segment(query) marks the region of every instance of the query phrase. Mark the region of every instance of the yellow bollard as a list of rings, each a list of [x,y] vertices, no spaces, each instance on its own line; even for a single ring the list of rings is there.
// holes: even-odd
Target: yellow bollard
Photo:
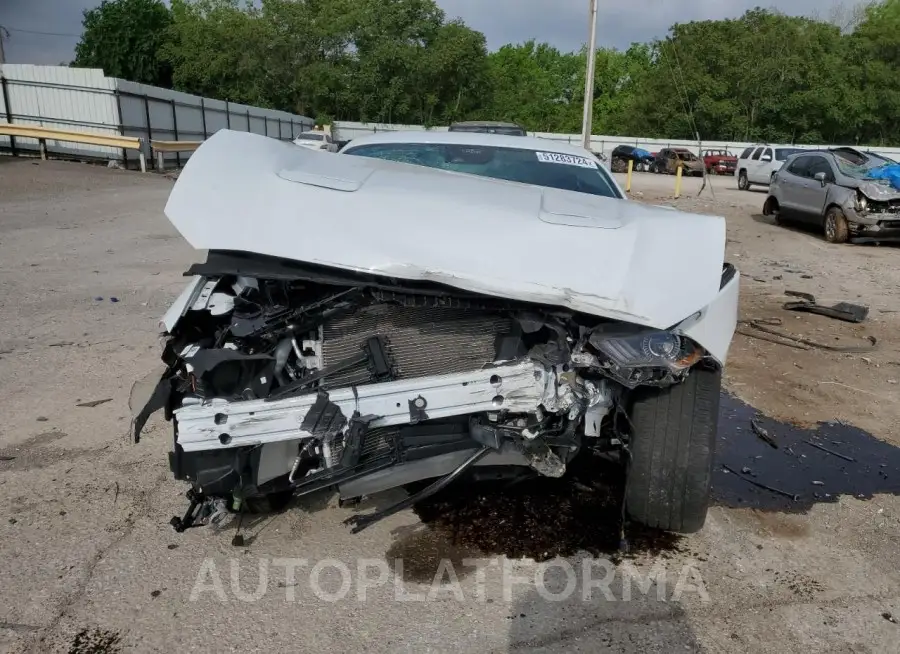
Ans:
[[[675,199],[678,199],[680,196],[682,177],[683,166],[679,165],[677,168],[676,176],[675,191]]]
[[[632,177],[633,167],[634,161],[629,159],[628,161],[627,170],[626,186],[625,190],[627,194],[631,192]]]

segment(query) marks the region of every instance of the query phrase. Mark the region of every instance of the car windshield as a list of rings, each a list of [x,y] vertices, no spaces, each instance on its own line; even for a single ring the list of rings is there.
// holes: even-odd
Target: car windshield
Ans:
[[[784,161],[791,155],[803,150],[796,148],[775,148],[775,159],[779,161]]]
[[[324,134],[308,133],[303,133],[298,136],[296,140],[320,141],[324,141]]]
[[[851,150],[843,150],[838,149],[831,151],[834,155],[834,159],[840,171],[845,175],[856,178],[865,179],[873,169],[895,164],[892,160],[872,152],[858,153]]]
[[[344,154],[369,157],[516,182],[573,191],[614,198],[622,197],[612,181],[596,160],[592,157],[515,148],[477,145],[409,143],[367,144],[346,150]]]
[[[682,161],[694,161],[698,160],[698,157],[689,151],[674,151],[675,155]]]

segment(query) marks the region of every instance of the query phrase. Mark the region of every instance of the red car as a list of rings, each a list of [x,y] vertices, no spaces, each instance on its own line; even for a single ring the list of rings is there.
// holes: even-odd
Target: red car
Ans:
[[[715,150],[704,150],[702,157],[708,174],[717,174],[734,175],[737,162],[737,157],[726,150],[717,149]]]

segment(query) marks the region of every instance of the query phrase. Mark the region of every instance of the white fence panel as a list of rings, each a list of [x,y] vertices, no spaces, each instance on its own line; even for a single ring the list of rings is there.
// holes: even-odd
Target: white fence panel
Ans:
[[[203,140],[220,129],[248,131],[288,141],[315,124],[311,118],[284,112],[227,102],[104,76],[103,70],[48,66],[2,64],[0,68],[4,91],[0,99],[0,121],[102,133],[142,137],[145,142],[145,154],[149,155],[150,140],[173,140],[194,141]],[[87,157],[124,160],[136,164],[135,153],[107,147],[47,141],[49,152]],[[33,139],[0,137],[0,148],[37,152],[39,144]],[[186,153],[166,153],[166,158],[181,164],[190,156]]]
[[[20,64],[1,64],[0,73],[5,80],[4,119],[10,115],[15,123],[115,135],[119,133],[114,80],[104,77],[102,70]],[[114,148],[48,140],[47,145],[50,151],[76,156],[103,157],[118,157],[122,152]],[[35,139],[16,138],[16,146],[21,149],[38,151],[38,144]],[[9,137],[0,137],[0,147],[10,147]]]

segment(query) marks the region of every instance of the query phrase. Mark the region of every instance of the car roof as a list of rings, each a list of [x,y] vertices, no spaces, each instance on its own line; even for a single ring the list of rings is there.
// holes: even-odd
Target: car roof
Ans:
[[[501,127],[511,127],[520,128],[521,126],[515,123],[499,121],[462,121],[453,123],[451,126],[463,126],[474,127],[478,126]]]
[[[545,151],[582,156],[590,152],[582,147],[559,141],[526,136],[514,136],[474,132],[456,132],[424,130],[381,132],[366,136],[354,138],[347,148],[355,148],[362,145],[415,143],[461,145],[478,145],[539,151]]]

